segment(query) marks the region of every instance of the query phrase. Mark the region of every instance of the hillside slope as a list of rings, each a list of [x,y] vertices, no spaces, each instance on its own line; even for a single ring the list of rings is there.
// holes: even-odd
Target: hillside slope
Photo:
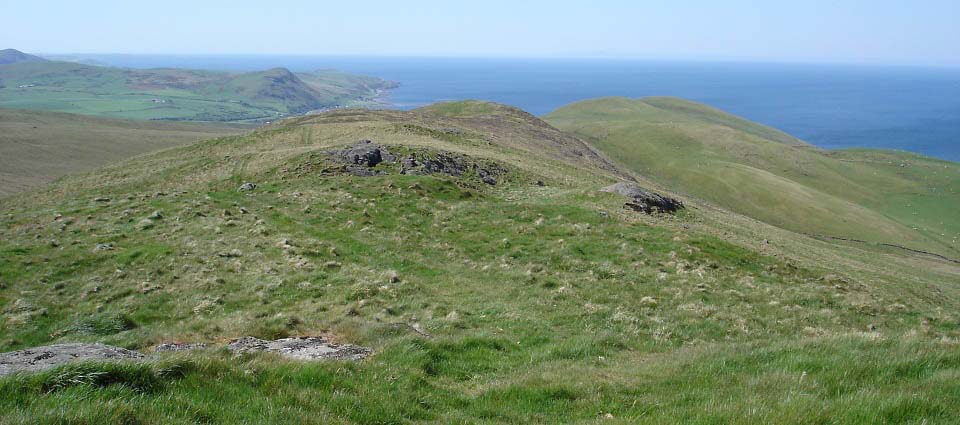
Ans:
[[[960,215],[949,212],[960,209],[960,164],[905,153],[855,150],[823,151],[776,130],[749,122],[706,106],[675,98],[648,98],[644,99],[608,98],[577,103],[560,109],[544,117],[551,124],[584,137],[623,166],[674,189],[787,229],[830,237],[838,237],[901,245],[913,249],[930,251],[960,259]]]
[[[189,123],[173,123],[118,120],[49,112],[0,109],[0,197],[5,196],[45,184],[60,176],[87,171],[140,154],[220,136],[240,133],[246,130],[236,126]]]
[[[163,342],[213,344],[211,349],[159,355],[146,363],[87,364],[0,379],[2,422],[329,423],[950,423],[960,404],[960,318],[960,266],[930,257],[874,247],[840,245],[805,237],[686,198],[688,209],[676,215],[645,215],[626,208],[624,197],[599,190],[623,178],[582,142],[515,108],[480,102],[447,103],[410,112],[345,110],[279,121],[242,136],[225,137],[153,153],[59,181],[44,190],[0,199],[0,352],[64,342],[100,342],[146,352]],[[335,341],[369,347],[375,354],[363,361],[300,362],[264,354],[233,355],[218,346],[245,335],[268,339],[292,335],[323,335]]]
[[[32,109],[131,119],[214,121],[267,121],[320,109],[373,104],[376,97],[395,84],[377,78],[326,71],[320,74],[295,74],[283,68],[237,74],[223,72],[165,68],[144,70],[93,66],[72,62],[45,61],[14,63],[0,66],[0,78],[6,87],[0,89],[0,108]]]
[[[297,73],[297,77],[314,90],[332,99],[334,104],[355,107],[359,105],[364,106],[374,106],[385,93],[392,89],[399,87],[399,83],[361,75],[351,74],[328,69],[304,73]],[[367,102],[357,102],[358,98]]]

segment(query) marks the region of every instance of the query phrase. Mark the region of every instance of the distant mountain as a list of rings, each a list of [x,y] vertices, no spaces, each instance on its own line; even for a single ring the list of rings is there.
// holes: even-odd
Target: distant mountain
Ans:
[[[0,65],[12,64],[22,62],[46,62],[47,60],[37,56],[27,54],[14,49],[5,49],[0,51]]]
[[[57,61],[70,62],[93,66],[107,67],[111,66],[109,63],[96,59],[72,55],[45,55],[44,58],[49,61]]]
[[[131,119],[194,121],[271,121],[281,117],[319,110],[347,107],[375,106],[377,98],[397,84],[379,78],[332,71],[295,74],[283,67],[263,71],[243,73],[168,68],[150,69],[134,69],[86,65],[75,62],[38,60],[0,64],[0,108],[32,109]]]
[[[331,102],[324,93],[308,85],[295,74],[285,68],[274,68],[269,70],[235,75],[213,83],[203,89],[206,91],[239,96],[266,103],[281,103],[286,106],[288,113],[299,114],[329,106]]]

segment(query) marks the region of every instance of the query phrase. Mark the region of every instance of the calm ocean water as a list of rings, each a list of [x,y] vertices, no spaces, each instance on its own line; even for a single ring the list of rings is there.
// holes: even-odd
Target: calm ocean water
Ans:
[[[927,68],[821,65],[672,62],[605,60],[380,58],[317,56],[258,56],[88,55],[84,56],[112,65],[138,68],[176,67],[246,71],[282,66],[298,72],[330,68],[382,77],[402,83],[400,88],[391,92],[390,101],[396,108],[412,108],[443,100],[480,99],[510,104],[540,116],[573,101],[604,96],[676,96],[698,101],[782,130],[823,148],[872,147],[906,150],[960,162],[960,68]]]

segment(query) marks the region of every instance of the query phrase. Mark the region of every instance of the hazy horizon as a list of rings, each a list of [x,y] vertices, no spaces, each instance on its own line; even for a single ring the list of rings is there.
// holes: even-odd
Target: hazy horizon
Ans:
[[[627,56],[547,56],[521,55],[449,55],[359,54],[293,53],[224,53],[212,52],[208,53],[130,52],[81,52],[59,51],[29,51],[13,46],[0,46],[0,50],[8,48],[49,59],[66,60],[93,59],[111,57],[232,58],[299,58],[392,59],[456,60],[523,61],[593,61],[666,63],[768,65],[778,65],[858,67],[943,69],[947,70],[960,69],[960,63],[910,63],[840,60],[807,60],[801,59],[791,60],[785,59],[781,60],[754,58],[698,58]],[[285,67],[280,62],[275,67]]]
[[[23,2],[7,5],[9,15],[18,17],[0,26],[0,38],[13,49],[42,54],[273,55],[484,58],[603,59],[952,66],[960,66],[960,51],[955,45],[960,38],[960,27],[954,23],[960,14],[960,4],[950,0],[930,0],[917,5],[894,1],[814,1],[801,4],[758,4],[745,0],[735,0],[718,4],[704,0],[690,0],[679,5],[656,2],[640,4],[623,0],[602,1],[589,6],[573,2],[536,0],[522,4],[501,0],[465,5],[429,0],[403,4],[374,0],[361,7],[342,4],[317,5],[303,0],[294,0],[281,7],[268,7],[254,1],[212,1],[199,5],[183,0],[173,0],[156,9],[113,0],[96,0],[82,3],[59,1],[44,4]]]

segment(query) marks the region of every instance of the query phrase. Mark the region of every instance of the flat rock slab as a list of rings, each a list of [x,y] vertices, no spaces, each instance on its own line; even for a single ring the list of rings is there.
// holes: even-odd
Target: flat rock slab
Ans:
[[[0,376],[21,372],[36,372],[79,361],[98,361],[143,360],[147,356],[138,352],[103,344],[68,343],[37,347],[12,352],[0,353]],[[228,350],[237,353],[273,352],[290,359],[311,361],[331,359],[336,360],[361,360],[373,353],[371,349],[354,345],[333,343],[322,337],[309,337],[287,338],[271,341],[267,341],[251,337],[245,337],[233,341],[227,346]],[[207,348],[207,343],[167,343],[156,347],[155,353],[190,351]]]
[[[12,352],[0,353],[0,376],[6,375],[18,372],[34,372],[52,368],[64,364],[77,361],[116,360],[136,360],[144,358],[143,354],[117,347],[100,344],[69,343],[38,347]]]
[[[232,341],[227,348],[231,351],[238,353],[271,352],[276,353],[286,358],[301,360],[322,360],[326,359],[341,360],[361,360],[372,354],[372,349],[346,344],[335,344],[322,337],[309,337],[287,338],[271,341],[267,341],[252,337],[245,337]]]

